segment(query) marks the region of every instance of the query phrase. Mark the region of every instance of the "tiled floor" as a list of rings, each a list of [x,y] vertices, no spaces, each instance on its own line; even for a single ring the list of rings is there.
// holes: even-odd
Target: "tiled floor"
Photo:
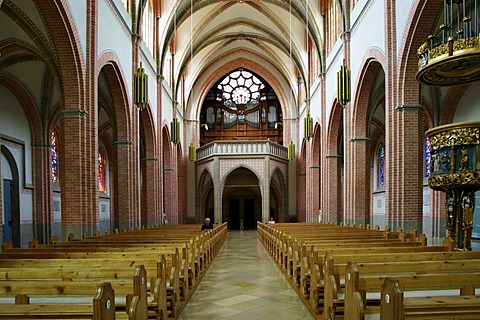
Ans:
[[[178,318],[182,320],[200,320],[204,319],[213,320],[244,320],[273,319],[277,320],[314,319],[297,294],[285,278],[279,269],[262,246],[257,240],[256,230],[248,231],[228,231],[228,239],[226,244],[215,259],[201,282]]]

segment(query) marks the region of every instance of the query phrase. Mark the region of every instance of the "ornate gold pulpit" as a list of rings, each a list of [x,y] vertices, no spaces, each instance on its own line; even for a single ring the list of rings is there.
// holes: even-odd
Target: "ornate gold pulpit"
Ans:
[[[436,127],[427,131],[426,135],[430,142],[431,158],[431,172],[428,182],[432,189],[446,192],[445,210],[446,214],[446,227],[448,234],[454,241],[456,250],[471,250],[471,240],[473,224],[473,214],[475,206],[475,192],[480,189],[480,122],[462,122]]]

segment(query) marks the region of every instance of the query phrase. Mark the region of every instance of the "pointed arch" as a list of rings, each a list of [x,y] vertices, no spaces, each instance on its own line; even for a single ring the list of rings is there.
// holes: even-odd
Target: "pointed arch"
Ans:
[[[326,191],[322,203],[322,219],[331,222],[338,222],[343,221],[344,211],[343,199],[344,197],[344,183],[343,179],[344,173],[344,140],[343,117],[344,109],[339,103],[334,103],[328,124],[327,131],[326,160],[325,158],[326,169],[322,172],[326,172]]]
[[[271,187],[270,195],[271,199],[270,202],[270,217],[273,217],[273,221],[284,222],[289,222],[288,205],[288,187],[286,182],[286,178],[282,173],[281,169],[277,167],[273,171],[270,181],[270,189]]]
[[[312,148],[312,156],[311,154],[312,161],[310,170],[313,188],[312,193],[313,197],[311,201],[312,201],[313,216],[312,219],[316,217],[315,222],[319,218],[315,215],[320,215],[322,190],[321,164],[322,144],[322,134],[320,124],[316,123],[313,131]]]
[[[197,195],[197,208],[198,212],[196,213],[197,217],[196,222],[199,222],[208,217],[211,221],[215,221],[215,217],[214,190],[214,185],[212,175],[208,168],[205,168],[200,175],[196,189]]]
[[[306,222],[307,198],[307,181],[306,177],[307,163],[307,146],[308,142],[306,139],[302,139],[301,143],[301,147],[299,155],[297,159],[297,220],[300,222]]]

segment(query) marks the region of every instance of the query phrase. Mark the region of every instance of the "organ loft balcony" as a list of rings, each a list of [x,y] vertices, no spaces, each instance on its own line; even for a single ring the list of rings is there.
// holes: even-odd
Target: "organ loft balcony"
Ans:
[[[232,140],[228,141],[213,141],[195,150],[197,159],[193,161],[195,170],[195,184],[191,186],[195,191],[198,215],[202,217],[208,217],[216,223],[227,222],[230,229],[255,229],[257,221],[267,222],[271,218],[283,222],[289,220],[289,203],[294,204],[295,202],[289,199],[289,195],[295,193],[294,178],[289,179],[289,172],[295,172],[294,168],[288,169],[293,162],[289,160],[290,149],[268,140]],[[291,179],[294,183],[288,183]]]
[[[254,158],[256,159],[268,157],[275,161],[288,162],[288,148],[281,145],[270,141],[260,141],[250,140],[242,141],[236,140],[234,141],[217,141],[211,142],[197,149],[196,153],[197,155],[197,162],[204,162],[216,157],[221,158],[228,158],[232,157],[241,161],[246,158]]]

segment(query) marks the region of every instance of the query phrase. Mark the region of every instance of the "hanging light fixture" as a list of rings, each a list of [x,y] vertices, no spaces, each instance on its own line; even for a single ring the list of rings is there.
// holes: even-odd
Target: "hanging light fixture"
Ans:
[[[134,103],[141,111],[147,105],[148,101],[148,75],[144,71],[144,67],[143,69],[142,64],[140,61],[140,66],[137,71],[134,75]]]
[[[420,83],[438,86],[449,86],[467,83],[480,80],[480,60],[479,27],[478,23],[480,8],[480,1],[476,0],[443,0],[443,23],[440,24],[434,34],[429,36],[427,41],[418,49],[418,55],[419,57],[417,79]]]
[[[343,60],[343,64],[341,65],[340,69],[337,73],[337,100],[344,108],[350,100],[351,98],[351,80],[350,69],[349,71],[346,65],[345,60]]]
[[[180,125],[178,120],[175,116],[171,122],[171,139],[172,143],[177,144],[180,142]]]
[[[189,160],[193,162],[194,161],[196,161],[197,157],[196,152],[196,148],[193,142],[191,142],[189,146]]]
[[[304,119],[304,136],[306,140],[308,140],[312,137],[313,131],[313,119],[310,114],[309,109]]]
[[[291,161],[295,158],[295,143],[294,145],[293,140],[291,140],[288,146],[288,160]]]

